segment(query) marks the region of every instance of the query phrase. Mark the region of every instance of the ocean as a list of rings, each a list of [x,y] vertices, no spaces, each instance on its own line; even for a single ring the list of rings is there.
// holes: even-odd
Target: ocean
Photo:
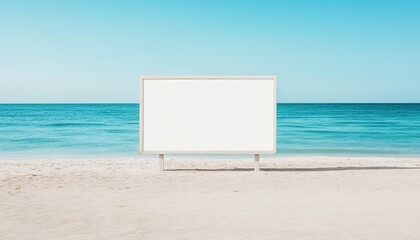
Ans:
[[[277,155],[282,156],[388,156],[409,157],[420,156],[420,104],[277,104]],[[68,157],[127,157],[138,156],[139,104],[0,104],[0,158],[45,158]]]

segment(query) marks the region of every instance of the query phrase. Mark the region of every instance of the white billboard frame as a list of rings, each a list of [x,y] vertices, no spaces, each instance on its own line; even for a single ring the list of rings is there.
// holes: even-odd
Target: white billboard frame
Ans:
[[[276,122],[277,118],[276,114],[277,110],[276,95],[276,85],[277,77],[273,75],[214,75],[210,76],[206,75],[184,75],[180,76],[140,76],[140,114],[139,118],[140,123],[139,130],[139,137],[140,141],[139,145],[140,153],[143,154],[157,154],[161,155],[163,161],[163,154],[236,154],[240,155],[245,154],[253,154],[258,155],[258,159],[260,154],[276,154]],[[249,151],[203,151],[170,151],[166,150],[156,151],[146,151],[144,148],[144,117],[145,119],[144,110],[144,82],[148,80],[192,80],[196,81],[205,80],[269,80],[273,81],[273,133],[272,138],[273,147],[268,151],[258,151],[250,149]]]

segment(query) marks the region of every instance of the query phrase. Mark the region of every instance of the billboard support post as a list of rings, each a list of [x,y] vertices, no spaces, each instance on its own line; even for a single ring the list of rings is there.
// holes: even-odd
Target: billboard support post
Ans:
[[[259,164],[260,156],[259,154],[255,154],[254,157],[254,163],[255,161],[254,170],[255,172],[259,172]]]
[[[162,173],[164,170],[164,154],[159,154],[159,168]]]

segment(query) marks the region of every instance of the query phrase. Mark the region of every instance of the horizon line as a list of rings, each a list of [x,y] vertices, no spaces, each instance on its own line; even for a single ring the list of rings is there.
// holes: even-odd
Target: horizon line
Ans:
[[[51,104],[55,104],[59,105],[60,104],[64,105],[69,104],[67,105],[76,104],[128,104],[141,104],[138,102],[32,102],[34,103],[29,102],[3,103],[0,102],[0,105],[34,105]],[[420,102],[275,102],[278,104],[420,104]]]

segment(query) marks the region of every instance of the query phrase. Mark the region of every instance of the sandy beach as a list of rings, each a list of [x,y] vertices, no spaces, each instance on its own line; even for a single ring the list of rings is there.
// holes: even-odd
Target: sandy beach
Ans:
[[[261,172],[253,173],[253,161],[251,157],[247,159],[184,159],[168,157],[164,164],[168,170],[163,173],[159,172],[157,159],[132,158],[114,159],[0,160],[0,239],[218,239],[420,239],[420,159],[410,158],[345,158],[321,157],[261,158]]]

